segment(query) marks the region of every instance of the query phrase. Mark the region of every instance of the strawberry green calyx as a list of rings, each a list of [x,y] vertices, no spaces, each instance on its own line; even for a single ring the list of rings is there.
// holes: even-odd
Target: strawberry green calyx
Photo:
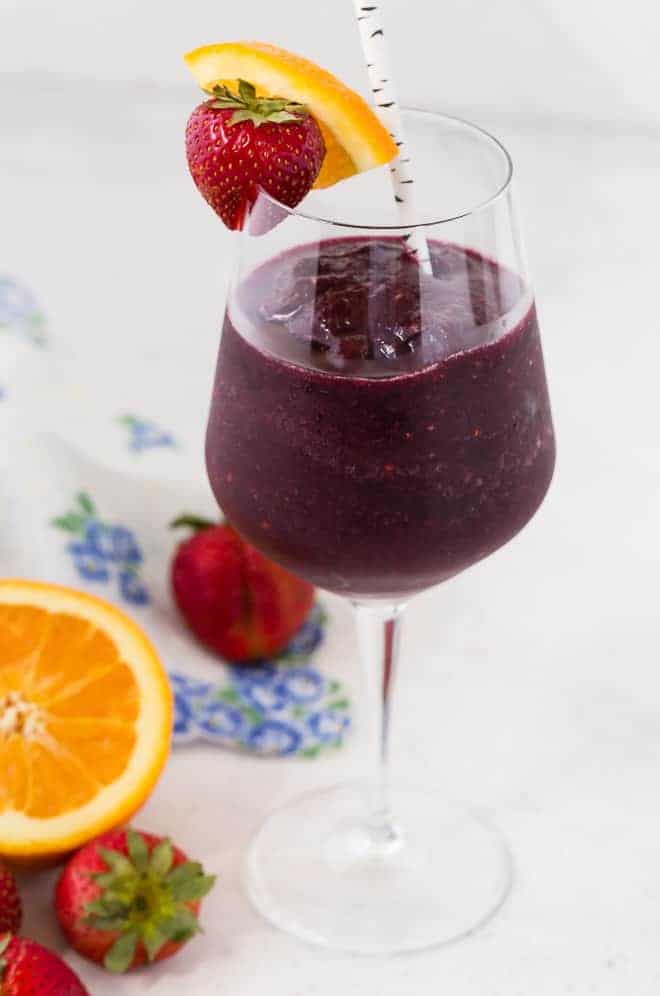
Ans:
[[[257,97],[255,87],[241,78],[238,82],[238,93],[232,92],[226,85],[220,84],[213,87],[214,99],[210,106],[220,109],[236,109],[228,122],[229,126],[245,121],[252,121],[256,127],[266,123],[284,123],[298,120],[309,113],[305,106],[287,99],[278,97]]]
[[[160,842],[150,852],[147,843],[139,833],[129,830],[127,836],[128,856],[100,846],[97,851],[109,869],[91,876],[101,891],[98,898],[85,905],[86,922],[93,930],[120,934],[105,956],[103,965],[111,972],[122,973],[130,967],[141,943],[149,960],[154,961],[162,947],[170,941],[180,945],[193,937],[201,929],[190,905],[202,899],[213,887],[216,877],[205,875],[200,863],[188,861],[175,865],[173,845],[167,839]]]
[[[184,527],[190,528],[196,533],[212,527],[217,526],[220,522],[210,520],[203,517],[188,513],[184,513],[179,516],[170,523],[170,528],[174,529]]]

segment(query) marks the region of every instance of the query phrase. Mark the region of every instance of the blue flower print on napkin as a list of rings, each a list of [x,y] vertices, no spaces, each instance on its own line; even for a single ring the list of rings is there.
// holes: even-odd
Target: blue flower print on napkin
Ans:
[[[311,655],[322,643],[324,635],[325,616],[322,609],[318,605],[313,608],[305,622],[278,657],[278,660],[284,659],[291,660],[301,660]],[[256,670],[243,666],[241,670],[243,673]]]
[[[123,600],[134,605],[144,605],[149,603],[149,594],[140,576],[140,566],[143,560],[142,552],[132,531],[123,525],[108,524],[100,520],[95,504],[87,493],[81,492],[76,496],[74,506],[69,512],[52,520],[52,526],[77,538],[67,544],[66,549],[79,575],[83,580],[98,583],[108,583],[114,578],[117,583],[119,592]]]
[[[118,577],[120,593],[125,601],[137,605],[145,605],[149,603],[150,597],[147,589],[133,568],[128,568],[120,571]]]
[[[0,332],[10,330],[37,346],[43,346],[46,341],[44,316],[32,291],[8,275],[0,275]]]
[[[275,659],[252,665],[229,665],[227,682],[219,683],[200,681],[179,673],[170,674],[175,703],[174,743],[186,743],[201,739],[223,746],[271,757],[294,756],[312,758],[323,752],[341,747],[351,726],[350,702],[340,682],[320,672],[312,663],[309,656],[323,641],[325,617],[320,607],[315,606],[307,621],[285,650]]]
[[[267,720],[252,728],[246,741],[246,745],[259,753],[282,756],[299,752],[303,742],[303,737],[300,731],[294,726],[280,721]]]
[[[321,710],[312,714],[307,721],[311,731],[321,743],[331,743],[343,736],[349,725],[349,719],[346,710],[348,706],[348,700],[343,703],[334,703],[333,708]]]
[[[79,574],[84,580],[101,581],[108,581],[110,577],[110,572],[105,562],[104,558],[100,556],[84,542],[73,542],[68,545],[68,550]]]
[[[174,436],[169,432],[162,429],[153,421],[130,414],[119,416],[118,422],[128,430],[128,448],[135,453],[140,453],[146,450],[159,447],[168,447],[173,448],[176,444]]]

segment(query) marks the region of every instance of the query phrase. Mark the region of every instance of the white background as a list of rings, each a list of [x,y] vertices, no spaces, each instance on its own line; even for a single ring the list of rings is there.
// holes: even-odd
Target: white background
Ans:
[[[484,932],[449,949],[387,962],[325,955],[269,930],[250,910],[238,886],[236,853],[267,810],[296,791],[334,781],[363,757],[361,736],[333,762],[265,764],[203,749],[178,753],[142,818],[144,826],[173,834],[222,873],[222,884],[208,902],[207,934],[169,969],[115,982],[73,960],[95,995],[141,992],[277,996],[407,996],[428,991],[461,996],[657,996],[660,985],[660,701],[658,596],[660,469],[658,450],[658,245],[660,154],[660,17],[652,3],[573,0],[391,0],[390,30],[403,100],[470,116],[500,134],[515,156],[531,264],[537,287],[559,445],[558,473],[544,508],[520,538],[487,562],[415,602],[410,610],[396,720],[396,770],[482,806],[509,836],[516,858],[516,887],[507,908]],[[201,440],[231,245],[186,178],[182,152],[182,125],[196,97],[179,57],[189,47],[215,39],[252,36],[281,43],[316,59],[361,88],[365,82],[348,0],[319,3],[277,2],[49,2],[1,0],[0,22],[0,269],[27,279],[45,302],[55,340],[68,357],[69,371],[100,407],[136,409],[189,433],[191,479],[204,488]],[[28,924],[55,944],[42,878],[29,887],[33,907]]]
[[[657,57],[659,23],[656,5],[650,0],[524,0],[440,0],[388,0],[388,27],[397,44],[393,53],[404,101],[455,110],[493,108],[519,113],[559,112],[657,123],[660,62]],[[182,52],[210,39],[253,38],[282,44],[328,66],[356,86],[365,80],[349,0],[219,2],[215,0],[118,0],[104,4],[91,0],[2,0],[0,12],[4,12],[0,42],[0,69],[25,74],[46,71],[107,79],[135,79],[184,84],[186,73],[180,58]]]

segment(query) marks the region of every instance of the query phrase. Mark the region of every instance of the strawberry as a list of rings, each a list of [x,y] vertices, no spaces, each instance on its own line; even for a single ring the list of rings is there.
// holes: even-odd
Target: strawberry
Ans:
[[[0,993],[4,996],[89,996],[88,990],[84,987],[73,971],[57,955],[31,940],[15,937],[6,933],[4,937],[0,936]]]
[[[148,962],[160,961],[173,955],[199,931],[198,916],[202,899],[214,885],[215,877],[205,875],[200,864],[191,861],[169,841],[143,832],[129,829],[109,832],[86,845],[68,861],[56,886],[55,907],[59,922],[71,946],[83,956],[104,966],[108,971],[120,973]]]
[[[16,881],[10,870],[0,863],[0,934],[7,932],[15,933],[19,930],[22,920],[22,905]]]
[[[222,84],[213,88],[214,97],[200,104],[191,114],[186,127],[186,154],[192,178],[204,198],[230,229],[242,228],[247,212],[254,203],[260,187],[276,200],[290,207],[296,206],[310,190],[319,173],[325,154],[325,144],[319,125],[303,105],[280,98],[257,98],[254,86],[240,79],[237,94]]]
[[[193,516],[181,516],[172,526],[190,526],[196,533],[179,546],[172,564],[172,585],[175,599],[190,628],[200,641],[219,655],[233,662],[242,662],[274,656],[283,649],[305,620],[314,602],[313,585],[294,576],[247,544],[228,523],[216,525]]]

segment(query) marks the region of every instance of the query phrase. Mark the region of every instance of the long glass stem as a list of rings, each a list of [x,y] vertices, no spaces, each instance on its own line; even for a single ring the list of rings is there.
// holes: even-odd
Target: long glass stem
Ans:
[[[370,765],[371,817],[370,822],[374,843],[386,846],[394,845],[400,841],[401,833],[395,822],[391,809],[389,787],[390,714],[393,688],[398,667],[400,636],[404,603],[354,602],[360,650],[366,677],[368,693],[368,707],[372,723]]]

